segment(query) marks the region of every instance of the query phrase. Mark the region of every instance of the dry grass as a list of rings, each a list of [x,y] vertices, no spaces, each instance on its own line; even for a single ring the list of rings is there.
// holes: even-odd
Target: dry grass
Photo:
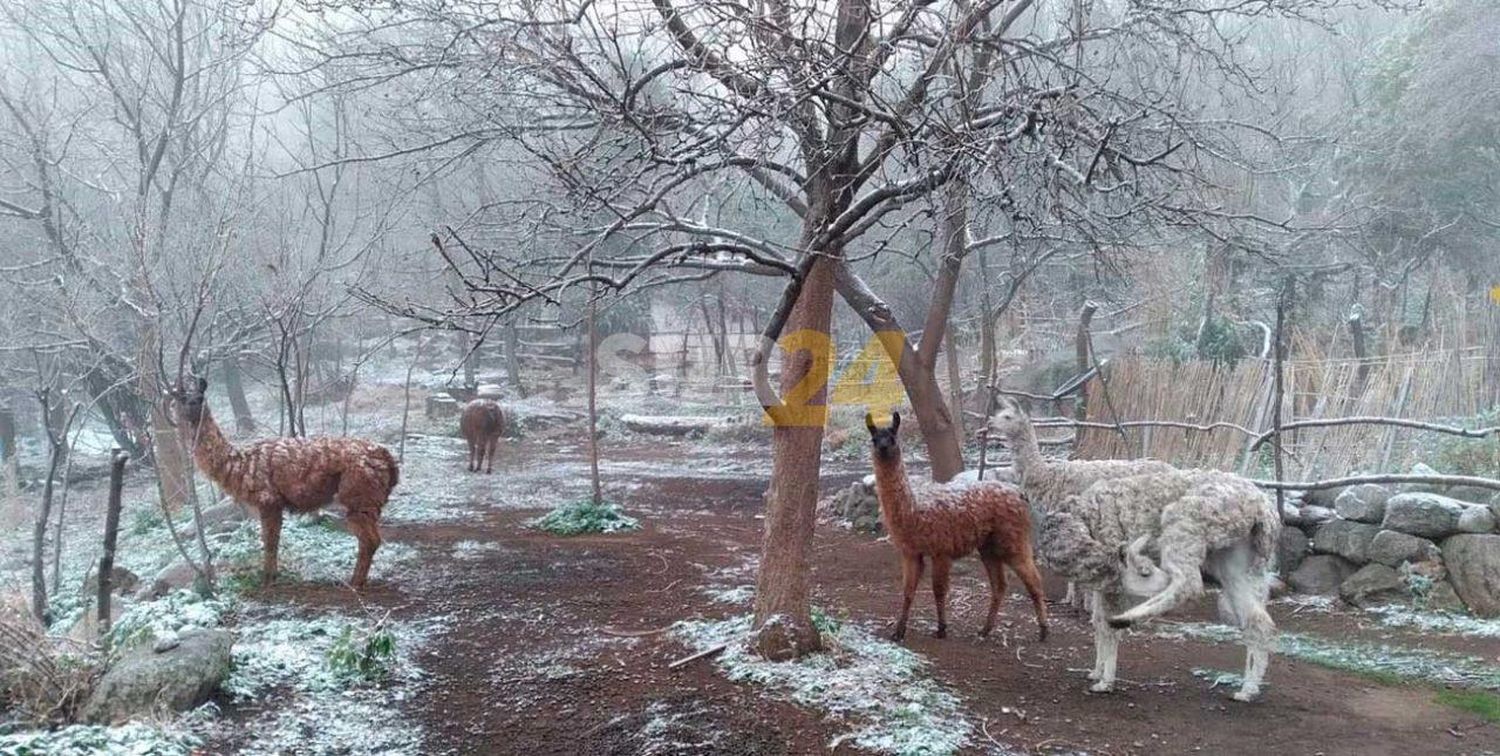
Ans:
[[[24,604],[8,596],[0,605],[0,700],[19,721],[45,726],[69,722],[92,684],[96,666],[87,655],[64,653],[55,640],[49,637],[24,608]]]

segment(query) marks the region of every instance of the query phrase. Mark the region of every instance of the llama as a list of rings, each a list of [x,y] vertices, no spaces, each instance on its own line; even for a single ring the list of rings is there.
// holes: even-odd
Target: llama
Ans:
[[[1027,504],[1015,489],[999,482],[987,482],[911,485],[905,469],[897,436],[900,423],[899,413],[893,413],[890,428],[878,428],[870,415],[865,416],[872,443],[872,455],[881,514],[892,540],[902,556],[903,597],[892,640],[904,640],[911,605],[928,556],[932,562],[932,586],[938,619],[935,637],[947,636],[947,596],[951,562],[977,550],[986,571],[990,589],[988,613],[980,635],[985,636],[992,632],[1005,591],[1004,567],[1009,566],[1025,586],[1034,606],[1039,640],[1044,641],[1048,635],[1047,612],[1040,576],[1032,556],[1030,511]]]
[[[1078,494],[1058,499],[1033,499],[1044,514],[1038,548],[1044,562],[1089,590],[1096,649],[1093,692],[1113,690],[1120,630],[1166,612],[1203,594],[1205,575],[1220,585],[1218,604],[1222,619],[1241,628],[1247,652],[1244,682],[1233,698],[1246,702],[1258,695],[1275,637],[1275,626],[1265,608],[1269,567],[1282,525],[1268,497],[1249,481],[1228,472],[1168,469],[1095,482]],[[1076,463],[1034,464],[1039,457],[1029,419],[1019,407],[1009,402],[991,420],[991,428],[1017,444],[1016,455],[1028,488],[1057,492],[1076,490],[1078,483],[1067,479],[1078,469],[1084,469],[1086,478],[1098,469],[1075,468]],[[1146,597],[1145,601],[1127,611],[1118,611],[1126,594]],[[1160,566],[1147,555],[1149,549],[1159,554]]]
[[[198,378],[193,386],[180,386],[173,394],[179,431],[191,448],[196,465],[235,500],[255,508],[261,520],[264,580],[271,583],[277,572],[277,555],[284,512],[309,513],[336,501],[346,509],[346,522],[358,541],[357,558],[350,584],[357,590],[365,586],[373,557],[381,542],[378,519],[399,477],[397,461],[385,447],[358,438],[334,437],[265,439],[237,449],[225,438],[205,402],[206,379]]]
[[[460,421],[460,431],[467,443],[469,455],[468,471],[478,473],[488,460],[488,465],[484,471],[488,474],[493,472],[493,459],[505,425],[505,417],[502,409],[497,402],[487,399],[476,399],[469,402],[463,410]]]
[[[1014,469],[1020,480],[1020,487],[1033,506],[1044,507],[1080,494],[1090,486],[1101,481],[1141,474],[1166,472],[1175,469],[1167,463],[1149,459],[1133,460],[1051,460],[1042,455],[1032,425],[1028,422],[998,427],[991,425],[989,437],[998,436],[1007,442],[1014,457]],[[1080,609],[1075,582],[1069,581],[1063,603]],[[1006,397],[1000,395],[1001,414],[1010,408],[1019,411],[1019,407]],[[1058,473],[1065,466],[1067,475]]]

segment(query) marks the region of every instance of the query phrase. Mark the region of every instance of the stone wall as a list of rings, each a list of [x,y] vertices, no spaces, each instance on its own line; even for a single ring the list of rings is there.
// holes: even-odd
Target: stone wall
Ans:
[[[1442,489],[1421,485],[1396,487],[1367,484],[1336,490],[1314,492],[1288,500],[1285,519],[1294,525],[1284,531],[1278,557],[1279,572],[1292,591],[1336,596],[1353,605],[1364,606],[1395,602],[1411,602],[1420,607],[1443,610],[1467,609],[1480,616],[1500,616],[1500,492],[1474,488]]]

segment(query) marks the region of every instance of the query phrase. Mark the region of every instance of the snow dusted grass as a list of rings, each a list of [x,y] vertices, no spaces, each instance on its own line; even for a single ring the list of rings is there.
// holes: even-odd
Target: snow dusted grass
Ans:
[[[484,542],[469,540],[453,543],[452,552],[454,559],[466,560],[479,559],[486,555],[500,552],[502,548],[500,544],[493,542]]]
[[[746,607],[750,605],[754,598],[754,585],[740,585],[735,587],[712,586],[705,586],[700,589],[708,598],[717,603]]]
[[[831,718],[845,722],[850,730],[827,745],[831,748],[846,742],[870,752],[894,754],[952,754],[970,743],[974,726],[963,716],[959,699],[926,676],[927,661],[899,645],[883,641],[857,625],[824,621],[824,641],[830,650],[795,662],[776,663],[763,660],[746,648],[742,640],[750,634],[750,617],[742,616],[725,620],[686,621],[676,624],[674,634],[695,650],[705,650],[723,644],[729,644],[714,662],[733,682],[752,682],[770,690],[772,695],[825,712]]]
[[[299,753],[316,754],[356,753],[421,754],[422,732],[411,723],[391,714],[398,703],[413,696],[423,674],[412,659],[441,625],[441,621],[381,624],[362,617],[324,616],[311,618],[279,617],[240,622],[234,653],[234,667],[223,689],[238,703],[276,698],[282,705],[267,708],[249,722],[235,727],[235,732],[254,733],[254,739],[242,745],[239,752],[249,754]],[[378,659],[378,675],[367,670],[357,674],[341,660],[340,650],[351,644],[357,650],[366,646],[366,640],[379,637],[387,632],[393,642],[391,656]]]
[[[348,580],[352,573],[357,551],[357,541],[332,518],[326,515],[289,518],[283,527],[279,551],[279,579],[299,579],[307,582],[340,584]],[[243,522],[233,531],[210,539],[210,545],[218,554],[222,572],[246,572],[252,580],[257,578],[262,556],[259,523]],[[392,579],[406,572],[416,561],[417,551],[405,543],[386,541],[376,554],[371,571],[371,580]]]
[[[1488,638],[1500,638],[1500,619],[1483,619],[1461,614],[1417,611],[1400,605],[1373,608],[1367,611],[1378,616],[1382,624],[1391,627],[1401,627],[1412,628],[1426,632]]]
[[[155,756],[186,756],[201,744],[201,738],[189,729],[133,722],[113,727],[85,725],[73,725],[53,731],[38,730],[9,734],[0,734],[0,753],[9,756],[92,756],[99,754],[135,754]]]
[[[178,590],[158,600],[131,605],[111,627],[112,646],[122,648],[156,639],[177,635],[192,629],[209,629],[219,627],[236,608],[238,601],[232,596],[221,596],[209,599],[187,590]]]
[[[1414,682],[1445,684],[1500,690],[1500,667],[1481,658],[1427,649],[1402,647],[1360,642],[1337,642],[1301,633],[1281,632],[1277,653],[1327,667],[1357,674],[1385,683]],[[1180,639],[1186,638],[1216,643],[1238,641],[1240,634],[1237,629],[1221,624],[1199,623],[1172,623],[1156,633],[1157,637]]]

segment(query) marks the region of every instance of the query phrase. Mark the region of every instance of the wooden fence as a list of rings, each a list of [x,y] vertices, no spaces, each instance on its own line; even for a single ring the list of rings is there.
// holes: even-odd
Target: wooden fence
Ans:
[[[1230,424],[1207,431],[1162,427],[1126,428],[1124,439],[1116,429],[1084,428],[1079,431],[1078,456],[1089,459],[1151,457],[1190,467],[1207,467],[1259,474],[1270,471],[1270,443],[1252,452],[1253,435],[1271,429],[1275,370],[1270,360],[1245,360],[1231,368],[1204,362],[1179,363],[1128,356],[1108,366],[1107,389],[1097,377],[1090,382],[1088,421],[1113,425],[1112,406],[1122,420],[1162,420],[1194,425]],[[1498,405],[1500,392],[1482,349],[1463,349],[1404,353],[1368,360],[1310,358],[1287,361],[1282,422],[1356,416],[1382,416],[1427,421],[1471,418]],[[1418,431],[1384,426],[1353,425],[1298,429],[1285,433],[1286,480],[1400,470],[1409,462]]]

